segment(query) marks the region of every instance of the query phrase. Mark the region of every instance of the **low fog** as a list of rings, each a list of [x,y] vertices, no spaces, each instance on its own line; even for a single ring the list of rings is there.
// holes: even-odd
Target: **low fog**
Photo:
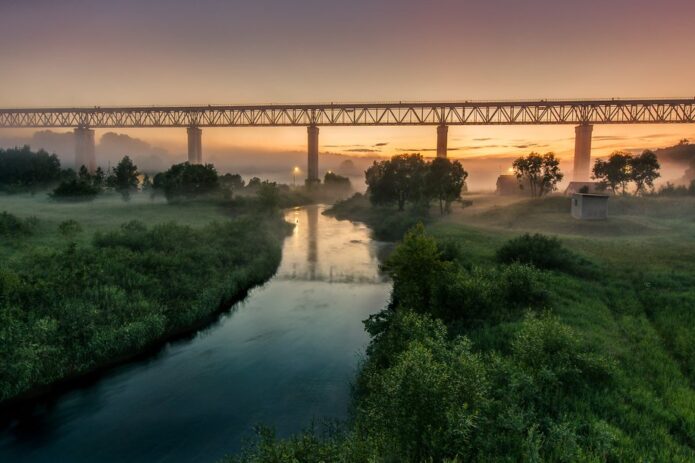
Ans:
[[[302,151],[273,151],[242,148],[226,148],[204,147],[204,162],[214,164],[220,173],[238,173],[247,178],[255,176],[287,184],[294,182],[292,172],[295,167],[300,167],[300,172],[295,179],[300,183],[305,177],[306,153]],[[108,131],[96,139],[97,164],[106,169],[115,165],[125,155],[131,156],[141,172],[155,173],[166,170],[170,165],[187,161],[186,150],[168,150],[138,138]],[[695,178],[695,144],[681,143],[670,147],[655,149],[661,165],[661,177],[656,183],[657,187],[669,182],[679,185],[688,183]],[[459,158],[469,174],[467,182],[469,191],[491,191],[495,189],[496,180],[499,175],[509,173],[509,169],[516,156],[507,154]],[[29,136],[0,138],[0,147],[6,148],[27,145],[36,150],[41,149],[57,154],[64,167],[72,167],[74,160],[74,136],[72,132],[60,132],[49,130],[40,130]],[[357,191],[364,189],[364,171],[375,161],[384,157],[362,153],[358,155],[321,151],[320,156],[320,169],[321,175],[330,170],[351,178]],[[559,188],[564,188],[571,178],[572,170],[571,158],[563,158],[561,167],[565,177]],[[629,148],[629,152],[639,153],[643,148]],[[456,158],[456,154],[451,152],[451,158]],[[432,153],[422,154],[427,157]]]

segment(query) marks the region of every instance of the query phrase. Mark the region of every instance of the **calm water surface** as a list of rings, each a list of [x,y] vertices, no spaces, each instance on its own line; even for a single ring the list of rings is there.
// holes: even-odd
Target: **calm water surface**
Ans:
[[[361,321],[386,305],[390,286],[378,269],[378,255],[385,245],[371,240],[367,227],[323,216],[319,205],[287,211],[285,219],[297,225],[284,244],[282,262],[277,275],[213,325],[189,340],[169,344],[153,359],[120,367],[90,385],[64,394],[49,408],[37,412],[34,419],[22,421],[0,431],[0,462],[214,462],[228,452],[237,451],[258,423],[274,426],[280,436],[299,431],[315,420],[345,418],[349,401],[349,387],[368,339]]]

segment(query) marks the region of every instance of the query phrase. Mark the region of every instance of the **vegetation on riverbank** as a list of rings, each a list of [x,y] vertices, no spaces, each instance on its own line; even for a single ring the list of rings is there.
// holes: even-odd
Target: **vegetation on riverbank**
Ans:
[[[365,322],[372,338],[356,384],[352,419],[342,431],[325,435],[311,431],[288,440],[278,440],[264,430],[256,445],[233,461],[277,462],[298,461],[688,461],[695,459],[695,229],[695,200],[663,198],[611,198],[609,221],[588,223],[571,219],[568,198],[550,197],[538,200],[501,199],[482,196],[472,198],[473,207],[455,209],[451,215],[409,233],[385,265],[394,281],[391,305]],[[558,240],[533,234],[556,234]]]
[[[3,262],[0,274],[0,402],[44,390],[54,382],[77,376],[142,352],[172,336],[186,331],[245,295],[248,289],[265,281],[275,272],[281,256],[281,242],[288,228],[278,212],[257,212],[258,204],[250,198],[242,203],[201,201],[171,205],[137,196],[127,203],[113,197],[97,199],[90,203],[56,203],[44,195],[14,195],[0,197],[1,221],[3,236],[0,252]]]

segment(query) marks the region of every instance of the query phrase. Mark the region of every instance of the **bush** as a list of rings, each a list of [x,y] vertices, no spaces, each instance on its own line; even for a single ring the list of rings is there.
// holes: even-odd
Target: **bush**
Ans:
[[[79,179],[73,179],[60,183],[59,185],[50,195],[54,200],[85,201],[91,201],[99,194],[100,189],[89,182]]]
[[[163,191],[168,201],[173,201],[181,199],[191,199],[212,193],[218,190],[220,185],[217,172],[212,164],[200,165],[186,162],[174,165],[165,172],[155,175],[153,182],[153,189]]]
[[[590,263],[565,248],[557,238],[538,234],[526,234],[510,240],[496,251],[496,258],[498,262],[508,264],[515,262],[532,265],[540,269],[559,271],[569,273],[586,273],[590,271]]]
[[[35,226],[36,226],[37,220],[33,218],[23,220],[7,212],[0,212],[0,236],[10,238],[31,235]]]

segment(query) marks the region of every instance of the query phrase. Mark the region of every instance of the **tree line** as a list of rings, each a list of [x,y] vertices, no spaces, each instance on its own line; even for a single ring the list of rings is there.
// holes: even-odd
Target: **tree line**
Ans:
[[[659,172],[660,166],[656,154],[650,150],[646,150],[638,155],[633,155],[628,152],[622,151],[613,152],[607,160],[596,159],[592,171],[593,179],[597,180],[604,189],[609,189],[614,194],[620,193],[624,195],[629,193],[628,188],[630,184],[634,184],[634,195],[643,194],[654,190],[654,181],[661,176]]]
[[[449,213],[452,202],[457,200],[465,189],[468,175],[459,161],[454,161],[444,158],[436,158],[431,161],[427,161],[419,153],[396,155],[387,160],[375,161],[365,174],[369,197],[373,205],[387,205],[396,204],[399,211],[403,211],[407,202],[416,205],[429,205],[431,201],[436,200],[439,206],[440,214]]]

